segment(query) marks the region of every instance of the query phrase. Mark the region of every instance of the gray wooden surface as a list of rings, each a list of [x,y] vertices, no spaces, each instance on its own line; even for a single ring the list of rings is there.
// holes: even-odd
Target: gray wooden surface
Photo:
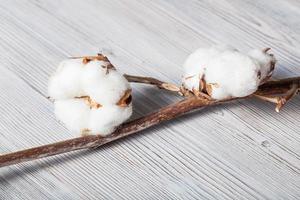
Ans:
[[[148,75],[179,84],[182,71],[181,65],[188,54],[198,47],[218,43],[229,43],[244,51],[254,48],[271,47],[279,61],[276,70],[276,77],[300,76],[300,2],[296,0],[115,0],[84,0],[80,1],[54,0],[0,0],[0,153],[8,152],[66,139],[73,137],[63,125],[56,121],[52,104],[46,97],[47,80],[60,61],[68,56],[95,54],[100,51],[106,53],[120,71],[132,74]],[[232,104],[210,108],[161,125],[136,135],[95,150],[76,152],[0,169],[0,199],[300,199],[300,98],[296,97],[279,114],[275,113],[273,105],[255,100],[240,101]],[[174,96],[160,92],[148,86],[133,85],[135,117],[148,113],[178,99]]]

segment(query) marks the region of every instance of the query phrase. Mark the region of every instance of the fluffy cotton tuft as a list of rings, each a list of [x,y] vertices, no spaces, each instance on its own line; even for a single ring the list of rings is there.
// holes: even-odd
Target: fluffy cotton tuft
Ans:
[[[243,54],[237,50],[229,46],[215,46],[208,48],[202,48],[197,50],[188,57],[184,64],[183,87],[197,95],[200,93],[207,93],[211,98],[220,100],[231,97],[241,97],[249,95],[255,92],[258,88],[258,86],[270,78],[274,69],[275,59],[272,54],[267,54],[267,50],[256,50],[250,51],[248,55]]]
[[[90,120],[90,108],[86,103],[84,99],[67,99],[65,100],[56,100],[54,103],[54,111],[57,118],[65,124],[68,129],[72,132],[77,133],[81,132],[83,130],[87,129],[88,124]]]
[[[84,89],[85,94],[91,97],[95,102],[101,102],[101,105],[105,105],[116,104],[124,94],[124,90],[125,91],[130,88],[129,84],[125,77],[121,75],[115,70],[110,70],[108,74],[105,66],[101,61],[92,61],[85,65],[85,69],[82,75],[82,85]],[[99,67],[99,65],[104,66],[104,67]]]
[[[54,99],[66,99],[71,98],[77,96],[82,96],[83,92],[81,88],[80,78],[81,75],[83,71],[82,62],[78,59],[69,59],[71,60],[66,60],[60,63],[54,75],[51,76],[49,81],[48,88],[48,95]]]
[[[97,133],[98,131],[103,136],[109,135],[110,133],[114,131],[115,127],[119,125],[124,122],[124,119],[128,119],[131,115],[132,113],[132,109],[131,105],[128,107],[120,107],[116,105],[112,105],[114,106],[106,106],[100,109],[92,109],[91,111],[90,120],[88,125],[88,129],[92,130]]]
[[[127,80],[113,68],[107,58],[102,56],[94,59],[85,60],[80,58],[63,61],[59,66],[55,74],[50,79],[48,88],[49,96],[54,100],[55,114],[59,120],[63,122],[69,130],[75,133],[94,134],[98,134],[104,136],[111,134],[115,129],[118,126],[128,119],[132,115],[131,89]]]

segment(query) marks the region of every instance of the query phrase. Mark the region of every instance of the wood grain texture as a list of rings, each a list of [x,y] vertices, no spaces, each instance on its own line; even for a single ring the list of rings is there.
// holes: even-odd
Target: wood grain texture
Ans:
[[[0,4],[0,56],[1,60],[0,93],[0,154],[73,137],[54,117],[52,103],[46,99],[47,94],[46,90],[48,77],[55,69],[58,62],[68,56],[94,54],[100,51],[107,54],[114,65],[122,72],[155,77],[168,82],[179,83],[182,71],[181,64],[188,54],[198,47],[218,43],[230,43],[240,49],[246,51],[254,47],[270,47],[279,60],[275,75],[281,77],[300,75],[300,3],[296,0],[234,1],[160,0],[101,0],[73,1],[59,0],[45,1],[33,0],[29,1],[3,0]],[[95,150],[83,151],[0,169],[0,199],[159,199],[300,199],[300,98],[296,97],[279,114],[275,113],[273,105],[254,100],[240,101],[234,104],[210,108],[145,131],[140,134]],[[177,99],[176,97],[145,86],[133,85],[135,117],[148,113]]]

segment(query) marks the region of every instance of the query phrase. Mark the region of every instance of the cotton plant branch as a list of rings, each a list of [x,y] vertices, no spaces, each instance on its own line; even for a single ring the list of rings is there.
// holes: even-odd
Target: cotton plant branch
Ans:
[[[277,112],[281,111],[280,110],[287,102],[289,100],[295,95],[299,92],[299,85],[298,78],[287,78],[289,79],[285,79],[281,80],[281,88],[277,88],[278,90],[280,89],[281,91],[277,91],[278,94],[282,94],[279,96],[272,96],[270,94],[275,94],[276,92],[274,89],[272,92],[271,90],[269,95],[268,87],[272,85],[273,84],[278,84],[278,81],[270,81],[262,86],[261,85],[261,90],[264,90],[262,91],[258,90],[257,92],[253,94],[253,96],[259,99],[276,104],[275,111]],[[192,94],[182,87],[178,87],[178,86],[172,83],[167,83],[151,77],[147,77],[137,76],[125,74],[125,78],[130,82],[137,83],[141,83],[153,85],[158,87],[158,88],[173,92],[177,92],[179,95],[184,96],[191,96]],[[202,97],[203,97],[207,99],[211,99],[208,95],[202,94],[204,95],[196,95]]]
[[[182,100],[162,108],[157,111],[130,122],[125,123],[117,128],[111,135],[104,137],[94,135],[90,135],[72,139],[37,147],[11,153],[5,154],[0,156],[0,167],[7,166],[24,162],[42,158],[60,154],[83,149],[94,148],[139,132],[143,130],[166,121],[171,120],[187,113],[206,107],[229,102],[239,99],[249,98],[253,96],[258,96],[265,101],[267,99],[263,97],[272,97],[276,98],[279,97],[288,100],[300,91],[300,77],[296,77],[294,78],[283,79],[276,81],[270,81],[260,86],[256,93],[252,95],[240,98],[230,98],[222,100],[214,100],[193,96],[189,96]],[[177,92],[179,87],[172,84],[166,87],[161,85],[167,85],[163,82],[149,77],[141,77],[126,75],[126,78],[131,82],[144,83],[157,86],[160,88]],[[277,104],[277,106],[283,103],[280,101],[270,101]]]

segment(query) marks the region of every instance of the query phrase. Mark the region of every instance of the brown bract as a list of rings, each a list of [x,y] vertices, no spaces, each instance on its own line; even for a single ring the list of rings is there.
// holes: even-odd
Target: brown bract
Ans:
[[[86,64],[90,62],[90,61],[94,61],[95,60],[107,62],[107,65],[105,66],[101,66],[107,69],[107,72],[106,73],[108,74],[110,69],[115,70],[116,70],[114,66],[113,66],[108,58],[102,54],[99,53],[95,56],[86,56],[72,57],[69,58],[73,59],[82,59],[83,64]]]
[[[83,96],[79,97],[74,97],[77,99],[83,99],[85,102],[90,108],[90,109],[94,108],[97,109],[101,107],[102,107],[102,105],[98,103],[97,102],[92,100],[89,96]]]
[[[132,96],[131,94],[132,90],[131,89],[127,89],[129,90],[126,90],[124,94],[117,103],[116,105],[120,106],[121,107],[126,107],[130,104],[132,100]]]

